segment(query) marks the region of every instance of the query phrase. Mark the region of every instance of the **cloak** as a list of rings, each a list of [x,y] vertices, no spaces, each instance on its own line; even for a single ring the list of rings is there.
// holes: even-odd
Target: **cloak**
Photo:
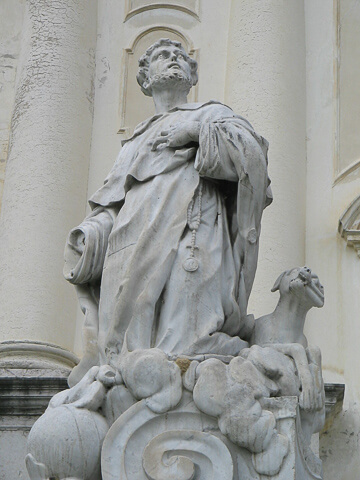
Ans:
[[[257,134],[246,120],[221,103],[211,101],[204,104],[186,104],[152,117],[139,125],[130,139],[125,141],[113,168],[102,186],[89,200],[92,212],[81,225],[70,232],[65,250],[65,278],[78,286],[80,303],[86,315],[85,325],[100,354],[100,363],[110,363],[122,352],[156,347],[171,355],[194,355],[208,353],[223,355],[236,355],[246,344],[240,338],[247,330],[247,305],[256,270],[262,212],[272,199],[267,169],[267,141]],[[163,144],[153,151],[151,147],[161,132],[184,122],[201,122],[199,144],[190,144],[180,148],[171,148]],[[189,257],[191,244],[199,267],[191,273],[184,268],[184,262]]]

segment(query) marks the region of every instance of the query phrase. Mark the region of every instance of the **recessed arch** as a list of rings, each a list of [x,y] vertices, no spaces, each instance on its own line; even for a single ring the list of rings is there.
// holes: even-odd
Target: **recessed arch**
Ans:
[[[360,258],[360,194],[348,207],[341,216],[339,221],[338,230],[342,238],[344,238],[348,246],[352,246],[356,251]]]
[[[193,48],[193,44],[189,37],[179,30],[171,27],[165,26],[156,26],[147,29],[139,33],[132,42],[130,47],[125,50],[129,51],[130,53],[134,53],[134,51],[139,42],[145,37],[149,36],[152,32],[162,32],[170,34],[180,38],[185,47],[190,53]],[[163,38],[165,37],[160,35],[159,38]]]
[[[150,10],[161,9],[166,9],[177,10],[185,13],[186,14],[190,15],[200,21],[199,14],[199,4],[200,0],[184,0],[156,1],[148,2],[150,1],[134,0],[126,0],[125,21],[129,19],[134,16]]]

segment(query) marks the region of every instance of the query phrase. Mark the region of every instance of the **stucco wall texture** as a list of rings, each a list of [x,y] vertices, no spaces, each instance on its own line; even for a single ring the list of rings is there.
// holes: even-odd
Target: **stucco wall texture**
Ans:
[[[126,77],[131,57],[140,54],[137,46],[149,38],[166,36],[166,31],[186,40],[199,64],[198,101],[214,99],[227,104],[250,121],[256,130],[270,142],[269,169],[274,196],[274,203],[264,212],[258,269],[248,309],[257,316],[270,312],[277,302],[277,295],[269,292],[275,279],[284,269],[307,264],[316,272],[325,286],[326,306],[309,314],[306,329],[309,342],[321,346],[325,381],[346,384],[344,410],[320,440],[326,480],[354,480],[360,469],[360,378],[358,374],[360,326],[360,260],[336,233],[339,216],[360,191],[360,168],[354,168],[349,175],[338,176],[341,163],[338,145],[340,100],[341,48],[338,35],[341,19],[338,0],[203,0],[178,3],[190,9],[156,8],[160,2],[148,1],[142,12],[128,14],[133,2],[113,0],[1,0],[0,9],[0,193],[1,209],[0,234],[0,341],[25,340],[52,343],[81,355],[81,326],[83,318],[78,309],[75,293],[62,277],[63,249],[67,232],[81,221],[87,209],[86,200],[102,183],[129,131],[118,132],[124,118],[124,108],[137,112],[132,121],[143,120],[142,97],[126,86],[136,80]],[[353,28],[347,16],[346,28]],[[350,9],[353,0],[345,0]],[[358,120],[347,118],[347,124]]]

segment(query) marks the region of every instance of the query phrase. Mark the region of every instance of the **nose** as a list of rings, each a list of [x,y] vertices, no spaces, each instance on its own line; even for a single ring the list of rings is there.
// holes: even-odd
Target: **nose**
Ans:
[[[177,56],[175,52],[172,52],[170,56],[170,60],[175,61],[177,60]]]

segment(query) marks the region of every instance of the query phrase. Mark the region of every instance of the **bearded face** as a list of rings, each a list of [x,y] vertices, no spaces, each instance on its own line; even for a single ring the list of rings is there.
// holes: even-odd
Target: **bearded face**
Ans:
[[[151,78],[149,82],[149,86],[153,92],[156,89],[162,89],[166,88],[169,89],[173,88],[179,90],[184,91],[187,93],[189,92],[192,86],[191,78],[188,77],[181,72],[166,72],[166,73],[155,75]]]
[[[151,90],[153,91],[157,89],[159,90],[175,88],[188,93],[193,84],[192,80],[191,69],[185,51],[175,46],[171,45],[169,46],[163,46],[155,49],[151,56],[148,73],[148,84]]]

